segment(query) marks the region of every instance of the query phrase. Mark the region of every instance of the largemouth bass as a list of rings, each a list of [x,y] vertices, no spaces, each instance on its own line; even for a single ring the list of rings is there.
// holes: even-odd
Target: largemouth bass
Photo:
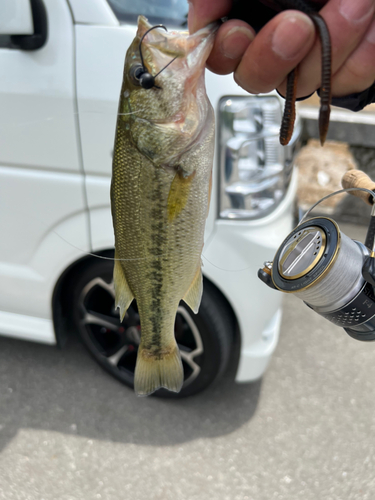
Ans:
[[[179,352],[174,336],[175,315],[181,298],[197,314],[202,294],[201,254],[203,245],[205,221],[208,214],[214,146],[214,113],[205,91],[204,76],[205,63],[212,47],[216,27],[211,25],[192,35],[165,32],[159,28],[146,33],[151,27],[144,17],[139,16],[137,35],[126,53],[116,132],[111,190],[111,201],[115,240],[115,259],[114,274],[115,300],[122,321],[132,300],[136,298],[141,324],[141,338],[135,372],[135,392],[139,395],[147,395],[162,387],[179,393],[183,383],[183,369]],[[140,80],[145,72],[156,78],[145,83]]]

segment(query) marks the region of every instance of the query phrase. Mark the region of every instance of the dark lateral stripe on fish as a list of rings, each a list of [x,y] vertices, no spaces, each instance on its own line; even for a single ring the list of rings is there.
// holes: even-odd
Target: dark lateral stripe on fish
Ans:
[[[157,175],[157,171],[155,171],[154,182],[155,180],[155,189],[152,195],[152,202],[156,205],[153,211],[152,236],[151,254],[156,258],[151,263],[151,271],[150,276],[152,281],[151,296],[152,311],[150,311],[149,319],[152,326],[152,335],[150,340],[145,347],[147,349],[152,349],[156,351],[161,348],[162,340],[162,327],[160,311],[161,309],[161,293],[163,286],[163,269],[162,262],[160,258],[163,250],[163,245],[165,242],[166,233],[165,226],[162,221],[165,213],[165,209],[162,203],[162,187],[160,178]]]

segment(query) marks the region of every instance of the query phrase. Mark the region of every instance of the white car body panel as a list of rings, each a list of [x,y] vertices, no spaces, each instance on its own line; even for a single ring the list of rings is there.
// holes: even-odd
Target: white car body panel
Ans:
[[[70,5],[74,21],[77,24],[81,23],[86,24],[116,26],[120,24],[107,2],[102,0],[68,0]]]
[[[2,0],[1,6],[0,27],[0,34],[33,34],[34,32],[33,21],[31,7],[29,0]]]
[[[0,231],[8,236],[1,241],[0,248],[1,253],[0,272],[1,281],[0,296],[0,310],[51,319],[51,296],[55,285],[60,275],[72,262],[82,256],[82,251],[89,251],[87,223],[87,216],[83,206],[82,179],[69,173],[37,172],[15,169],[0,168],[1,203],[8,208],[0,219]],[[20,231],[9,223],[11,217],[23,223]],[[30,192],[34,193],[30,201]]]
[[[48,42],[38,51],[25,51],[0,48],[0,64],[2,75],[0,79],[0,165],[18,165],[26,168],[71,171],[76,173],[80,169],[76,123],[74,71],[74,30],[70,11],[65,1],[44,0],[47,10],[49,29]]]
[[[105,0],[69,0],[71,12],[66,0],[44,0],[48,12],[49,36],[46,46],[38,51],[28,53],[0,48],[0,62],[7,78],[0,80],[0,106],[5,110],[0,117],[0,210],[7,215],[0,219],[0,231],[8,236],[0,245],[0,332],[5,335],[48,343],[55,342],[52,318],[52,297],[56,283],[67,267],[88,252],[112,249],[114,243],[109,194],[112,156],[116,119],[125,53],[135,34],[135,25],[120,25]],[[286,197],[271,215],[255,221],[218,220],[218,165],[215,157],[211,205],[206,228],[206,241],[203,254],[203,273],[223,293],[235,312],[241,336],[241,352],[237,381],[255,380],[262,375],[277,343],[281,317],[281,294],[268,288],[257,279],[257,268],[266,260],[272,258],[281,242],[292,228],[292,213],[296,182],[293,178]],[[220,76],[207,72],[207,92],[216,111],[221,97],[230,95],[243,96],[247,94],[235,84],[231,76]]]
[[[56,340],[53,322],[52,319],[37,318],[34,316],[30,316],[0,311],[0,323],[1,335],[26,340],[30,340],[41,343],[53,345],[56,344]]]
[[[82,251],[90,251],[87,209],[85,199],[84,180],[79,148],[74,71],[74,28],[69,7],[65,1],[44,0],[47,11],[49,27],[48,41],[44,47],[37,51],[24,52],[20,50],[0,48],[0,64],[3,76],[0,80],[0,196],[0,266],[0,312],[0,331],[5,334],[18,331],[20,337],[38,341],[55,342],[52,326],[51,297],[58,278],[69,265],[83,255]],[[27,321],[22,320],[22,316],[36,318],[29,322],[31,330],[27,333]],[[14,327],[10,328],[9,314],[15,314],[14,319]],[[67,239],[71,244],[65,243],[56,233]],[[40,329],[34,326],[37,320],[41,321]]]

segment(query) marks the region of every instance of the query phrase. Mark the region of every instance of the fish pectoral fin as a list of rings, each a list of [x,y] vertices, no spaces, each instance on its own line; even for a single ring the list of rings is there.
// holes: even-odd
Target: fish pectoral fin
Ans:
[[[120,309],[120,320],[123,321],[125,314],[127,310],[134,298],[134,296],[128,284],[120,260],[115,260],[113,276],[114,280],[115,294],[115,307]],[[117,258],[117,252],[115,252],[115,259]]]
[[[171,223],[181,212],[186,205],[189,195],[192,181],[195,176],[195,171],[188,176],[184,176],[182,170],[178,170],[172,182],[168,197],[168,219]]]
[[[184,302],[190,307],[195,314],[199,313],[198,312],[202,297],[203,291],[203,281],[202,272],[199,266],[196,274],[187,292],[183,298]]]
[[[146,396],[151,394],[161,387],[177,393],[181,390],[184,379],[184,374],[180,355],[178,347],[175,341],[173,346],[169,349],[157,352],[145,349],[141,343],[139,347],[135,371],[134,386],[135,393],[139,396]]]

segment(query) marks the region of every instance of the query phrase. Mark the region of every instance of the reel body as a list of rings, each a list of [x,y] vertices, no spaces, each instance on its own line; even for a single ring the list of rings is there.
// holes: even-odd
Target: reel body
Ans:
[[[326,217],[312,218],[300,223],[285,239],[279,248],[272,262],[265,263],[265,267],[258,270],[258,277],[268,286],[286,293],[293,293],[318,314],[344,329],[352,338],[365,341],[375,340],[375,260],[374,243],[375,211],[374,207],[365,244],[351,239],[342,232],[335,221]]]

